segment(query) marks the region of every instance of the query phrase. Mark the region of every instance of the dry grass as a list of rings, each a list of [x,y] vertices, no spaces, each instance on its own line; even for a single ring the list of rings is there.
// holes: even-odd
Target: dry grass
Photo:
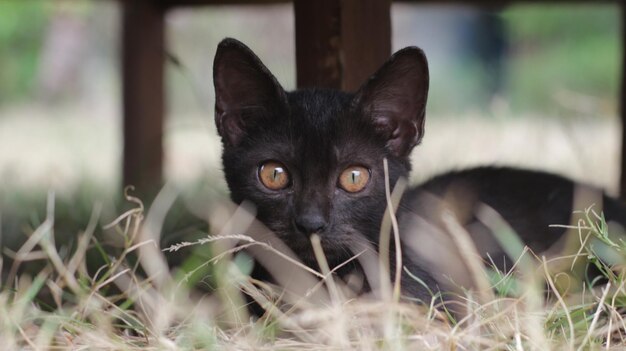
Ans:
[[[217,206],[212,212],[213,232],[197,242],[185,242],[163,249],[157,247],[164,215],[178,194],[170,187],[165,186],[146,215],[140,200],[126,195],[135,206],[105,228],[98,228],[99,209],[95,207],[90,225],[79,234],[75,251],[57,250],[54,240],[54,195],[49,198],[47,219],[16,254],[7,278],[11,283],[0,292],[0,349],[67,350],[91,349],[140,350],[163,350],[213,349],[236,350],[551,350],[625,349],[626,324],[623,319],[625,297],[623,274],[615,268],[626,260],[626,244],[609,236],[603,218],[588,209],[579,223],[571,228],[585,244],[576,255],[589,257],[603,269],[608,269],[595,257],[609,257],[597,245],[604,243],[611,253],[612,270],[607,271],[607,283],[577,291],[564,286],[562,273],[549,272],[552,260],[526,253],[517,261],[515,272],[494,274],[488,281],[481,265],[475,266],[472,276],[483,288],[457,296],[456,301],[464,308],[453,317],[441,308],[441,296],[436,294],[423,306],[402,300],[389,284],[381,286],[383,294],[356,298],[343,281],[333,279],[332,269],[325,263],[320,243],[313,238],[322,271],[316,272],[300,264],[270,239],[260,242],[258,234],[267,235],[247,207]],[[208,265],[218,287],[210,294],[201,294],[188,284],[195,271],[180,274],[167,268],[166,255],[171,252],[209,243],[214,251],[213,259],[201,263],[195,270]],[[295,272],[296,281],[287,282],[280,287],[249,279],[241,252],[244,248],[254,256],[261,255],[282,269],[282,276]],[[123,249],[95,272],[88,271],[85,258],[98,243],[94,234],[102,230],[123,244]],[[245,307],[244,291],[267,311],[262,319],[252,318]],[[18,273],[17,264],[26,265],[31,261],[45,261],[45,268],[33,276]],[[507,226],[485,208],[480,215],[485,222],[495,226]],[[467,233],[450,218],[446,222],[462,244]],[[398,196],[388,193],[392,204]],[[544,293],[544,286],[548,286],[549,298]],[[469,254],[467,260],[477,260]]]

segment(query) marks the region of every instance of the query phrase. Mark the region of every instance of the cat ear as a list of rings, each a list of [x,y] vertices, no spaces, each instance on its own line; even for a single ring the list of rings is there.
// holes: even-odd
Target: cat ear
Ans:
[[[394,155],[402,157],[407,156],[413,148],[421,141],[424,131],[425,110],[429,84],[429,77],[427,60],[422,50],[416,47],[407,47],[395,53],[357,92],[353,101],[353,105],[358,113],[369,119],[376,129],[387,141],[387,147]]]
[[[218,132],[224,141],[231,145],[238,145],[251,127],[260,123],[279,107],[286,105],[286,96],[285,92],[276,79],[255,54],[244,44],[234,39],[226,38],[218,44],[213,66],[213,75],[216,99],[215,112],[215,120]]]

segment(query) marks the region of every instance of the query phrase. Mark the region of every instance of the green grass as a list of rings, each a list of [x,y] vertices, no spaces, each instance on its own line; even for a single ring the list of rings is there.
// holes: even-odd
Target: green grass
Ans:
[[[615,101],[619,86],[621,50],[619,35],[620,12],[618,6],[611,4],[595,4],[562,6],[550,5],[515,5],[503,12],[503,17],[508,28],[511,50],[508,65],[507,90],[512,108],[516,110],[541,110],[560,113],[565,117],[579,111],[576,105],[572,106],[558,97],[564,91],[586,96],[597,104],[604,111],[614,111],[617,107]],[[592,110],[597,113],[598,109],[592,107],[582,113]]]
[[[507,7],[498,14],[505,31],[506,48],[502,58],[502,85],[496,95],[515,113],[507,116],[536,113],[568,118],[584,116],[593,118],[616,114],[618,107],[617,99],[621,77],[620,9],[616,4],[520,4]],[[492,98],[488,82],[495,77],[494,67],[486,66],[470,52],[452,53],[443,71],[432,70],[429,111],[439,114],[465,115],[468,110],[492,111]]]
[[[39,62],[39,57],[44,40],[45,28],[48,22],[50,9],[43,1],[25,1],[5,0],[0,3],[0,50],[2,57],[0,64],[0,103],[4,103],[16,98],[22,98],[26,95],[31,95],[35,87],[35,80]]]

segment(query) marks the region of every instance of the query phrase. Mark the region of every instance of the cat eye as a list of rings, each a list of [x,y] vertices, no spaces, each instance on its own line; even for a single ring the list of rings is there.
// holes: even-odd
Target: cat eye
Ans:
[[[360,166],[350,166],[343,171],[339,177],[339,186],[346,191],[351,193],[355,193],[360,191],[364,189],[368,182],[370,177],[370,173],[368,169],[364,167]]]
[[[271,190],[280,190],[285,188],[289,185],[290,181],[289,175],[285,167],[281,163],[274,161],[267,161],[260,166],[258,171],[258,175],[261,182],[265,187]]]

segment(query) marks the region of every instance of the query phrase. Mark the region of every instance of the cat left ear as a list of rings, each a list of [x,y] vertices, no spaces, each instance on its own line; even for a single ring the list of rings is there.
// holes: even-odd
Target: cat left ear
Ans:
[[[285,104],[286,98],[285,92],[276,79],[255,54],[245,45],[239,41],[231,38],[226,38],[218,44],[213,66],[213,75],[216,99],[215,112],[215,120],[218,131],[223,140],[230,145],[238,145],[250,129],[257,125],[261,124],[279,108]]]
[[[423,51],[416,47],[407,47],[395,53],[357,92],[353,101],[353,106],[358,113],[369,119],[374,125],[377,132],[387,139],[387,148],[395,155],[401,157],[408,156],[412,149],[421,141],[424,131],[425,112],[429,83],[429,77],[427,61]]]

